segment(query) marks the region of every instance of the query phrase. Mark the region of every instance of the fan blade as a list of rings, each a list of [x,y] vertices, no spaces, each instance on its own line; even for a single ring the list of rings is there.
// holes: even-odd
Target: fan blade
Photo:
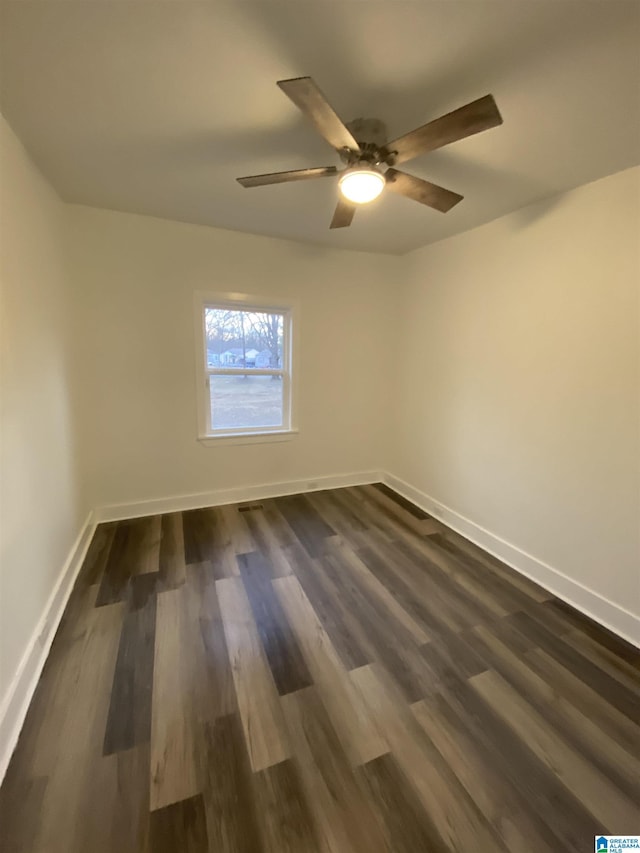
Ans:
[[[399,164],[422,154],[502,124],[503,120],[492,95],[487,95],[408,133],[387,144],[387,151],[397,153],[392,163]]]
[[[330,145],[339,150],[346,148],[360,153],[360,147],[348,129],[335,112],[310,76],[279,81],[277,84],[282,90],[313,124],[317,130]]]
[[[386,171],[386,185],[388,189],[431,207],[441,212],[446,212],[463,199],[461,195],[419,178],[391,168]]]
[[[280,172],[252,176],[242,177],[236,179],[241,185],[247,188],[288,182],[323,177],[335,176],[339,170],[333,166],[328,166]]]
[[[340,198],[338,202],[330,225],[330,229],[346,227],[350,226],[354,216],[356,208],[356,205],[351,203],[344,198]]]

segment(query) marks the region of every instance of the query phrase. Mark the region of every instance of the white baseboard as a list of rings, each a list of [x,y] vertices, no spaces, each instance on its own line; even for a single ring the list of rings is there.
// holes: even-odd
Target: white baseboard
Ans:
[[[421,491],[389,473],[384,473],[383,482],[398,493],[484,550],[498,558],[515,570],[529,578],[556,596],[632,644],[640,648],[640,617],[609,600],[535,557],[493,533]]]
[[[30,704],[52,644],[57,629],[93,535],[96,526],[91,512],[84,523],[68,555],[49,598],[0,707],[0,784],[4,777],[12,754],[14,750]]]
[[[258,500],[319,490],[367,484],[381,481],[383,476],[378,470],[345,474],[313,477],[297,480],[251,486],[245,486],[208,492],[99,507],[94,512],[94,518],[97,522],[114,521],[145,516],[234,503]]]

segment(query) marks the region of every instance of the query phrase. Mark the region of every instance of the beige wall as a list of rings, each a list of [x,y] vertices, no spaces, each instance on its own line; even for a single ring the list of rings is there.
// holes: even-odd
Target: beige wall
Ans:
[[[397,259],[342,251],[330,251],[278,240],[75,206],[67,209],[77,291],[77,379],[83,402],[79,410],[83,468],[87,502],[93,507],[200,493],[216,490],[380,469],[387,431]],[[206,447],[197,441],[193,296],[195,290],[236,291],[296,298],[299,302],[299,436],[283,443]]]
[[[1,295],[0,321],[1,371],[0,452],[0,707],[40,618],[83,520],[78,498],[68,361],[69,319],[68,283],[63,256],[63,206],[30,162],[20,143],[0,116],[0,273]]]
[[[617,605],[640,615],[639,397],[640,169],[635,168],[584,186],[407,256],[407,285],[403,298],[399,351],[400,379],[395,410],[392,474]]]

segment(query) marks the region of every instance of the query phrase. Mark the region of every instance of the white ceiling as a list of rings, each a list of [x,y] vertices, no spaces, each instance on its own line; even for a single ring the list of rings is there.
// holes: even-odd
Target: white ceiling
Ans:
[[[303,2],[184,2],[15,0],[0,5],[0,109],[63,198],[72,202],[352,249],[401,253],[475,226],[541,198],[640,163],[640,3],[611,0],[538,0],[413,2],[357,0],[307,0]],[[446,215],[390,193],[358,212],[351,228],[328,231],[337,193],[335,178],[245,190],[234,181],[236,176],[309,166],[339,164],[337,156],[274,84],[279,79],[311,74],[344,120],[370,115],[385,120],[392,138],[485,94],[494,94],[504,119],[504,125],[404,164],[405,169],[465,195],[465,200]]]

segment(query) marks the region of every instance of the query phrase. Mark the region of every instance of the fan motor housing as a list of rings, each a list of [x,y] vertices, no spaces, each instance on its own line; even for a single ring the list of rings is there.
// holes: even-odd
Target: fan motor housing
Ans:
[[[372,118],[359,118],[345,124],[357,142],[361,150],[360,155],[346,149],[341,153],[342,160],[349,165],[353,165],[359,162],[368,162],[374,165],[385,162],[388,155],[385,147],[387,142],[387,129],[385,123],[378,119]]]

